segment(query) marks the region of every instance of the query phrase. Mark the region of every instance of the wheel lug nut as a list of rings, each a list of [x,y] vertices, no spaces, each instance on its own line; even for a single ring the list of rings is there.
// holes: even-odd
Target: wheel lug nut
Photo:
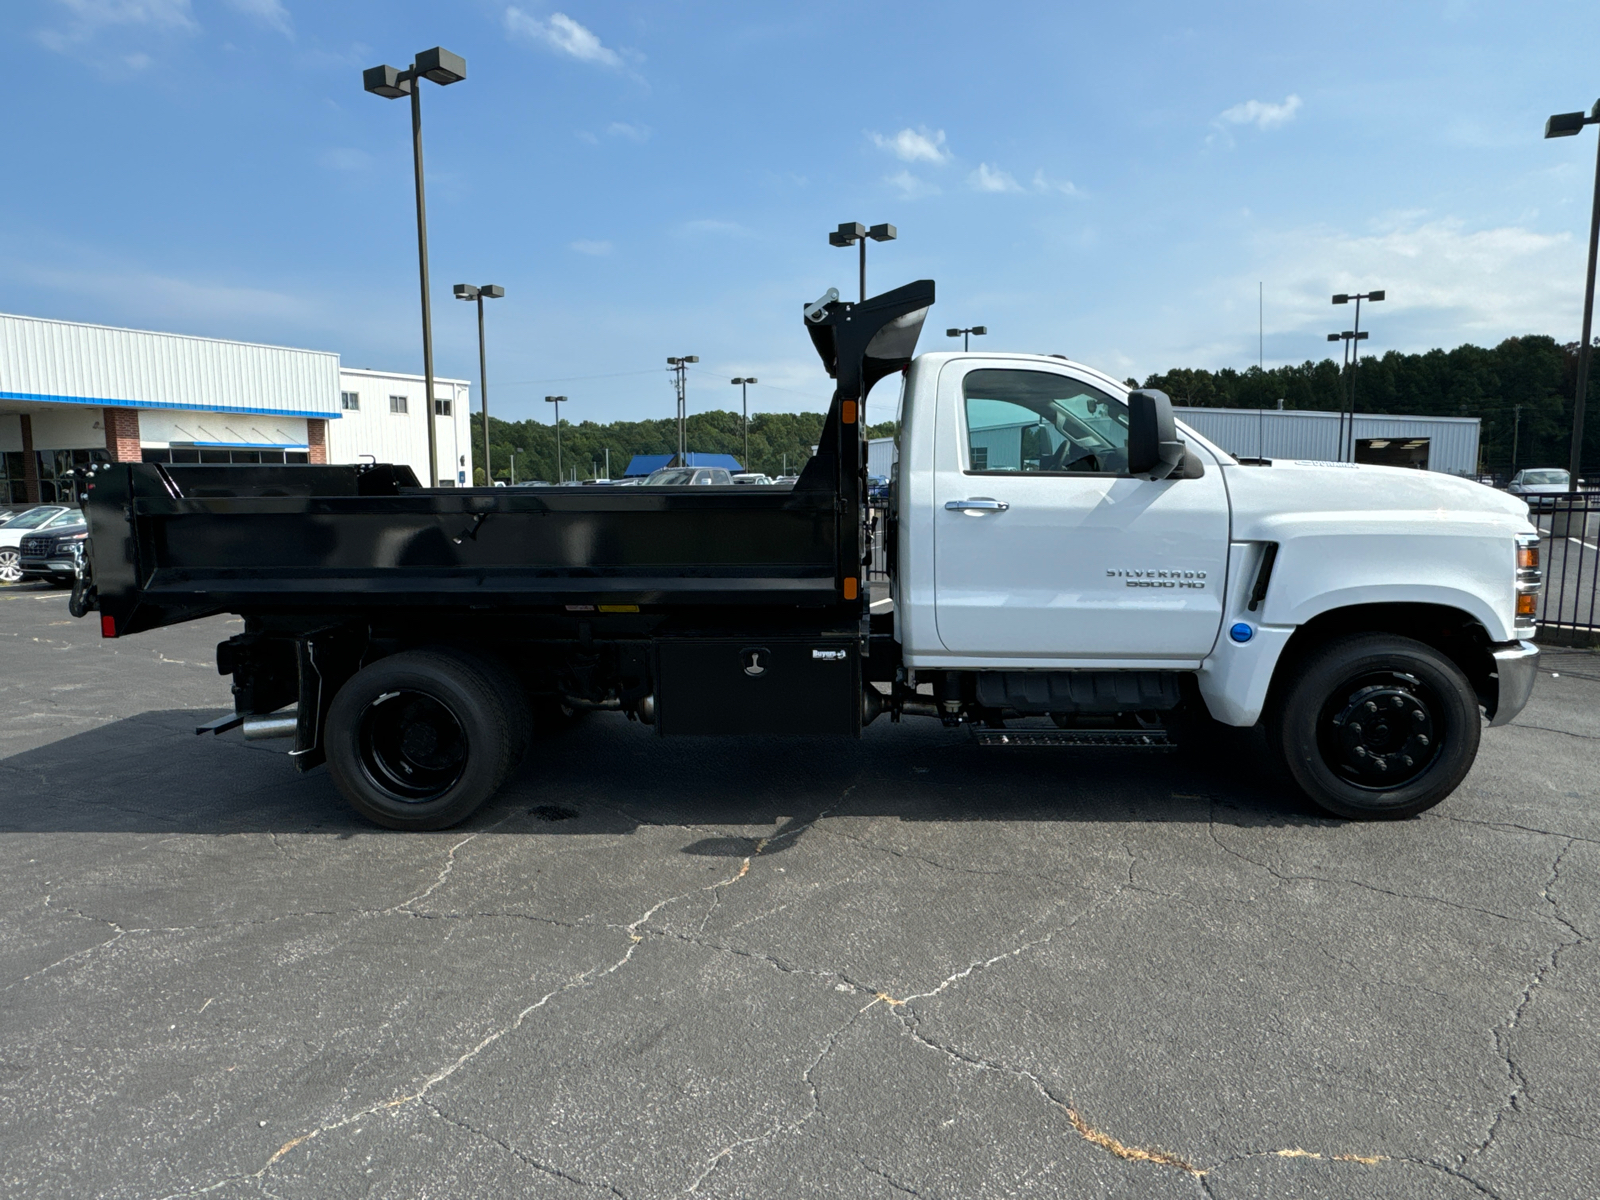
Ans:
[[[1418,734],[1415,739],[1419,746],[1426,747],[1430,744],[1430,739],[1425,735]]]
[[[1365,703],[1364,707],[1367,712],[1376,713],[1379,709],[1374,701],[1369,701]]]
[[[1381,771],[1387,770],[1387,761],[1382,757],[1375,756],[1373,759],[1373,765],[1376,770]]]
[[[1406,756],[1402,756],[1400,761],[1404,766],[1409,767],[1414,765],[1413,759],[1408,755]]]

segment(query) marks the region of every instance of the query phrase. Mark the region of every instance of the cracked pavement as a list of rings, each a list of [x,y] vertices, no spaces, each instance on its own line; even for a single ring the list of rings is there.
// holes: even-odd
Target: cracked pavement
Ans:
[[[33,1197],[812,1197],[1587,1197],[1600,1194],[1600,961],[1599,655],[1550,650],[1532,704],[1514,726],[1485,732],[1478,765],[1455,797],[1409,823],[1356,824],[1320,819],[1264,768],[1252,734],[1229,738],[1202,761],[1124,752],[983,751],[930,722],[873,725],[861,742],[665,740],[609,714],[537,739],[520,774],[465,827],[433,835],[371,828],[344,808],[325,772],[296,774],[279,743],[193,736],[192,726],[231,707],[211,647],[239,628],[223,617],[109,643],[66,614],[64,593],[12,587],[0,596],[0,1193]]]

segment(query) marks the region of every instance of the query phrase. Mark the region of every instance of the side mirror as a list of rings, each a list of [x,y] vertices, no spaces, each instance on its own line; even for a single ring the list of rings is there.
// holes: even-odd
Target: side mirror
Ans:
[[[1129,415],[1128,466],[1130,474],[1163,480],[1172,475],[1184,461],[1186,448],[1182,440],[1178,438],[1170,399],[1164,392],[1151,389],[1133,391],[1128,397]]]

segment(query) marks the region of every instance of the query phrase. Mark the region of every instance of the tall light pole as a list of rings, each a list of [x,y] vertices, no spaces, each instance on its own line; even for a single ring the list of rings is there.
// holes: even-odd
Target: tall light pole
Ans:
[[[953,338],[959,336],[963,337],[963,348],[964,352],[970,349],[970,335],[982,336],[987,334],[987,326],[976,326],[968,328],[948,328],[945,336]]]
[[[686,456],[686,377],[687,365],[699,362],[698,356],[691,355],[678,357],[668,356],[667,361],[669,372],[673,373],[676,396],[678,435],[678,460],[677,465],[681,467],[687,465]]]
[[[438,487],[431,315],[420,104],[420,80],[425,78],[443,86],[465,79],[465,60],[438,46],[418,54],[410,68],[402,71],[385,64],[363,71],[363,86],[366,91],[385,98],[395,99],[409,95],[411,102],[413,157],[418,234],[420,282],[430,487]]]
[[[759,383],[756,377],[736,377],[730,381],[732,385],[741,386],[742,398],[743,430],[743,466],[745,471],[751,471],[749,449],[749,426],[747,396],[748,385]]]
[[[1326,335],[1329,342],[1342,341],[1344,351],[1343,371],[1347,373],[1350,369],[1350,354],[1353,343],[1368,338],[1369,334],[1350,331]],[[1334,461],[1344,461],[1346,438],[1346,426],[1344,396],[1341,394],[1341,405],[1339,412],[1336,455]],[[1354,412],[1352,403],[1349,421],[1351,448],[1351,458],[1353,462],[1353,434]],[[1341,373],[1341,382],[1345,376]]]
[[[485,336],[483,300],[504,297],[504,288],[497,285],[476,286],[458,283],[452,290],[456,298],[465,301],[476,301],[480,358],[480,385],[484,447],[484,463],[486,486],[493,486],[490,441],[489,412],[487,394]]]
[[[1368,293],[1336,294],[1332,297],[1332,304],[1340,305],[1355,301],[1355,316],[1351,340],[1356,343],[1368,336],[1360,332],[1360,306],[1362,301],[1381,302],[1387,297],[1385,290],[1373,290]],[[1349,448],[1350,460],[1354,461],[1353,440],[1353,431],[1356,397],[1356,375],[1359,362],[1359,345],[1355,344],[1351,349],[1349,392]],[[1341,447],[1341,462],[1344,451]]]
[[[510,486],[516,486],[515,469],[515,459],[517,452],[516,448],[512,447],[509,452],[510,464]]]
[[[1597,147],[1597,158],[1595,188],[1592,208],[1585,295],[1574,402],[1572,442],[1569,460],[1569,487],[1576,492],[1580,485],[1581,455],[1591,353],[1593,312],[1596,276],[1597,246],[1600,242],[1600,147]],[[1597,100],[1587,117],[1581,112],[1553,115],[1546,121],[1545,138],[1574,136],[1586,125],[1600,123],[1600,100]]]
[[[555,404],[555,423],[557,458],[557,484],[562,483],[562,458],[560,420],[560,404],[569,400],[566,396],[552,396],[546,395],[545,401]]]
[[[829,234],[829,244],[838,247],[846,247],[859,243],[860,253],[859,261],[860,301],[866,300],[866,243],[868,239],[882,242],[897,239],[897,227],[887,223],[875,225],[869,228],[858,222],[840,223],[836,231]]]

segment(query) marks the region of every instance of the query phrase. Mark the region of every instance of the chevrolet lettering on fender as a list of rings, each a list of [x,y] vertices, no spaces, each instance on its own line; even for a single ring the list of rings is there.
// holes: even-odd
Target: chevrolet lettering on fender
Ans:
[[[1134,570],[1106,569],[1107,578],[1121,578],[1125,580],[1124,586],[1131,588],[1144,587],[1205,589],[1206,570],[1180,570],[1176,569]]]

